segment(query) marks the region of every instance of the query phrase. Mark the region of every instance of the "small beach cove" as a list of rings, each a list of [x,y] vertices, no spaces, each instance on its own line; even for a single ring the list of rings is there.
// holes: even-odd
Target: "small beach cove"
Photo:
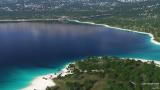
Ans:
[[[15,23],[4,23],[0,24],[0,31],[1,33],[0,38],[0,42],[3,43],[0,47],[2,51],[1,52],[0,60],[1,68],[6,72],[7,76],[3,75],[4,79],[0,87],[4,88],[4,90],[11,90],[4,85],[8,85],[10,86],[14,85],[12,90],[22,89],[31,84],[31,82],[35,77],[43,75],[47,75],[49,73],[54,73],[59,71],[65,67],[61,67],[67,64],[65,63],[71,62],[79,58],[83,58],[89,56],[115,56],[127,58],[137,58],[149,60],[160,60],[160,47],[158,43],[154,45],[153,36],[146,34],[134,32],[118,30],[120,28],[103,27],[105,26],[86,23],[81,24],[76,23],[70,24],[68,23],[60,24],[49,22],[51,23],[25,22]],[[9,69],[15,67],[13,71],[8,71]],[[29,71],[28,73],[25,73],[25,69]],[[24,80],[26,76],[29,79]],[[8,83],[6,82],[13,82],[14,83]],[[9,79],[5,81],[5,78]],[[6,66],[2,65],[5,63]],[[12,74],[16,72],[16,74]],[[21,82],[17,81],[21,80]],[[16,87],[14,87],[16,83]],[[10,56],[10,58],[7,57]],[[15,78],[10,78],[13,77]]]

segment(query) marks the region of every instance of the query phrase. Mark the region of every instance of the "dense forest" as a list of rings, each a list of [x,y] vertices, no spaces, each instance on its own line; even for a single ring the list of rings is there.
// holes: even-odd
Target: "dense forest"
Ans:
[[[52,87],[47,87],[47,89],[45,90],[145,90],[160,89],[160,83],[159,85],[160,77],[160,67],[157,67],[155,63],[153,62],[145,62],[145,63],[138,60],[139,61],[125,59],[121,59],[114,57],[90,57],[80,61],[79,60],[74,63],[76,64],[70,64],[68,68],[68,69],[72,70],[72,74],[62,77],[59,74],[58,78],[53,79],[53,80],[56,84],[56,86]]]

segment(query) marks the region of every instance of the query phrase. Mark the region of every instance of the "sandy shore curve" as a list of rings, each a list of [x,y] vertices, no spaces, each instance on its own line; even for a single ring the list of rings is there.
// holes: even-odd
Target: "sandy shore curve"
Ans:
[[[46,90],[47,87],[55,86],[56,85],[53,80],[55,77],[56,79],[58,75],[61,75],[63,77],[69,74],[73,74],[70,72],[71,71],[67,69],[69,65],[70,64],[67,64],[64,69],[63,69],[57,73],[49,74],[36,77],[30,84],[30,85],[20,90]]]

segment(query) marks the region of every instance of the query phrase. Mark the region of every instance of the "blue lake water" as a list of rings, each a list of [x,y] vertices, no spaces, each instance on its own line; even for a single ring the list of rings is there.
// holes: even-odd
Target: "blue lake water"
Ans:
[[[17,23],[1,23],[0,26],[0,90],[18,90],[25,87],[30,84],[31,80],[37,76],[55,72],[58,71],[64,67],[64,65],[76,59],[81,58],[88,56],[105,56],[107,55],[123,57],[138,58],[153,60],[160,60],[160,46],[154,44],[150,42],[150,37],[147,35],[130,32],[124,31],[108,28],[102,26],[79,24],[53,23],[55,22],[46,23],[42,22],[21,22]]]

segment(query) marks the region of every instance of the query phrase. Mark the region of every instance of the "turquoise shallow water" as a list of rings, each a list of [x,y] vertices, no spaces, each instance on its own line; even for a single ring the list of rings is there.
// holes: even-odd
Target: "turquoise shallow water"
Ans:
[[[158,45],[151,43],[151,38],[147,35],[143,35],[147,37],[143,40],[145,40],[144,47],[147,47],[143,50],[140,49],[139,51],[125,54],[123,55],[116,55],[120,57],[132,58],[143,59],[150,60],[154,60],[159,61],[160,59],[160,45]]]
[[[25,69],[19,68],[20,69],[16,68],[15,70],[11,71],[9,76],[6,78],[5,79],[6,83],[1,84],[0,86],[0,90],[21,90],[23,88],[28,87],[26,86],[30,85],[31,81],[36,77],[40,76],[41,75],[45,75],[50,73],[54,73],[58,72],[66,66],[64,65],[66,65],[68,64],[63,64],[63,65],[59,65],[59,67],[51,68],[43,68],[39,67],[37,68],[32,68],[28,69],[30,68]]]
[[[130,58],[138,58],[152,60],[160,60],[160,46],[154,44],[150,42],[150,37],[147,35],[119,30],[111,28],[107,28],[102,26],[91,25],[85,24],[79,24],[71,23],[73,24],[59,23],[51,22],[47,23],[29,22],[21,22],[17,23],[1,23],[0,26],[0,78],[0,90],[19,90],[29,85],[34,78],[38,76],[56,72],[62,69],[66,64],[75,60],[89,56],[105,56],[107,55],[112,56],[116,56]]]

